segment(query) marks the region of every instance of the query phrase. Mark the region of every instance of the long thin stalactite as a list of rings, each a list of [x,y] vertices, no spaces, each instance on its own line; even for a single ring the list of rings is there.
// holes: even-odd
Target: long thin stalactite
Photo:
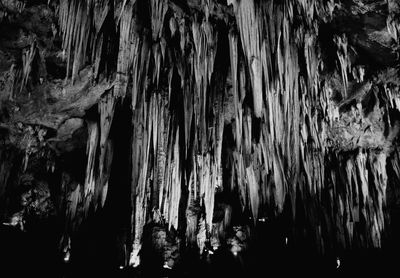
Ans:
[[[302,205],[312,226],[310,233],[321,240],[317,244],[322,252],[329,246],[337,244],[345,248],[354,245],[355,233],[366,232],[365,241],[358,244],[377,247],[381,246],[386,221],[384,214],[388,179],[386,170],[389,164],[399,173],[399,168],[390,161],[391,151],[385,148],[367,149],[360,147],[345,154],[333,149],[328,140],[328,130],[338,124],[339,104],[333,101],[333,92],[321,76],[321,51],[318,44],[318,23],[329,20],[335,5],[333,1],[302,0],[296,1],[228,1],[233,11],[235,21],[222,32],[217,25],[226,23],[217,22],[208,15],[214,1],[204,1],[202,10],[190,18],[178,11],[173,10],[166,0],[150,0],[148,7],[151,23],[146,33],[140,30],[136,1],[120,1],[120,11],[115,18],[119,36],[119,46],[114,87],[99,103],[100,129],[97,123],[88,123],[88,159],[86,179],[83,189],[86,198],[97,190],[103,206],[107,190],[111,144],[108,139],[117,99],[128,97],[131,101],[132,117],[131,184],[132,218],[132,264],[137,261],[145,225],[153,218],[168,224],[169,229],[186,229],[187,243],[203,246],[213,233],[213,218],[216,192],[228,185],[238,193],[243,211],[250,210],[254,224],[261,217],[281,214],[288,199],[293,209],[292,216],[296,217],[295,207]],[[102,23],[108,12],[112,13],[110,1],[89,1],[61,0],[60,22],[67,59],[67,78],[75,79],[79,70],[88,60],[95,64],[101,55],[96,52],[89,58],[88,53],[95,50],[96,38],[100,38]],[[346,36],[336,36],[334,42],[337,47],[336,64],[342,84],[342,99],[349,98],[349,82],[363,82],[363,78],[354,81],[351,76],[353,69],[349,58]],[[234,144],[228,166],[231,171],[230,179],[223,182],[222,151],[225,125],[231,123]],[[232,88],[225,90],[217,90],[222,72],[216,62],[219,55],[229,57],[229,66],[225,73]],[[392,101],[393,108],[400,109],[398,95],[386,88],[386,93]],[[224,35],[229,46],[229,53],[218,53],[218,45]],[[399,37],[394,21],[389,21],[388,26],[393,37]],[[181,200],[186,200],[186,219],[180,219]],[[334,234],[334,240],[321,230]],[[320,214],[313,213],[316,206],[321,210]],[[70,195],[75,204],[80,198]],[[94,162],[99,151],[99,164]]]

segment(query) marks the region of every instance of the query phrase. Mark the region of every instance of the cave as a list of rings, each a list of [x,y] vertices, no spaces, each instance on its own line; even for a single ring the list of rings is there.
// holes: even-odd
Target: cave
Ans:
[[[396,273],[400,240],[400,3],[396,0],[32,0],[0,0],[0,277],[7,277],[254,277],[274,275],[331,275],[336,276]]]

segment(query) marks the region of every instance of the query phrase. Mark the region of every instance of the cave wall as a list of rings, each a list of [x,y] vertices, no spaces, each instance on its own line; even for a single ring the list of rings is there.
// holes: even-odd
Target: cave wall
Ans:
[[[284,216],[291,224],[284,237],[298,243],[307,237],[319,253],[356,248],[381,248],[390,233],[391,218],[399,209],[399,80],[398,75],[399,7],[396,1],[320,1],[314,0],[256,1],[100,0],[18,1],[0,1],[0,43],[1,135],[0,194],[2,219],[6,222],[15,214],[41,215],[26,204],[11,206],[29,191],[38,209],[53,213],[60,219],[59,232],[65,243],[95,216],[105,214],[105,219],[118,218],[124,264],[136,265],[150,225],[157,225],[151,232],[160,244],[184,248],[198,248],[199,253],[224,244],[239,252],[246,247],[237,243],[247,229]],[[51,204],[40,202],[43,197],[51,199]],[[172,268],[175,259],[167,262]]]

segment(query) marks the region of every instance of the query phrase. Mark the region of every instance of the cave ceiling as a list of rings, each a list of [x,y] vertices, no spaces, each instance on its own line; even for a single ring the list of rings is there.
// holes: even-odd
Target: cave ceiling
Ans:
[[[208,243],[223,239],[222,231],[231,225],[229,214],[236,199],[240,213],[250,217],[249,226],[288,213],[293,220],[299,215],[299,207],[310,225],[304,228],[316,240],[316,247],[321,253],[336,247],[349,248],[353,246],[381,247],[390,218],[389,209],[400,205],[399,192],[400,173],[399,160],[400,97],[399,88],[400,4],[395,0],[281,0],[220,0],[61,0],[37,1],[0,0],[0,201],[0,213],[4,219],[18,210],[10,208],[15,192],[34,190],[42,201],[53,193],[51,213],[62,215],[65,222],[64,235],[72,236],[89,217],[106,206],[112,188],[126,188],[127,216],[124,223],[129,235],[126,244],[130,253],[128,264],[135,265],[143,240],[146,223],[156,222],[180,233],[188,246],[196,246],[202,251]],[[124,170],[127,179],[118,178]],[[231,194],[236,198],[221,201]]]

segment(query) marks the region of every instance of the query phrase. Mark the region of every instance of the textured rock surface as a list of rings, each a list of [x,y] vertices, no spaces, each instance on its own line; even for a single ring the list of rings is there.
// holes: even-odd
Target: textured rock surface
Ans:
[[[348,1],[287,0],[283,1],[150,0],[86,0],[32,1],[0,0],[0,134],[2,141],[0,152],[0,198],[6,206],[0,206],[1,215],[6,218],[21,210],[9,206],[20,196],[49,184],[56,215],[64,222],[62,233],[71,237],[95,215],[112,211],[124,215],[118,223],[123,231],[124,264],[137,264],[149,222],[160,225],[152,230],[155,252],[164,255],[167,269],[176,265],[171,253],[182,249],[199,248],[199,253],[226,244],[235,253],[245,250],[251,234],[234,227],[253,227],[263,222],[282,217],[304,223],[293,227],[284,235],[292,243],[311,238],[320,253],[357,248],[382,247],[390,230],[391,216],[399,207],[399,184],[400,178],[398,142],[400,111],[399,78],[400,8],[397,1],[352,0]],[[24,187],[22,178],[30,174],[34,182]],[[165,239],[170,231],[178,231],[169,240]],[[36,202],[42,203],[44,197],[39,193]]]

